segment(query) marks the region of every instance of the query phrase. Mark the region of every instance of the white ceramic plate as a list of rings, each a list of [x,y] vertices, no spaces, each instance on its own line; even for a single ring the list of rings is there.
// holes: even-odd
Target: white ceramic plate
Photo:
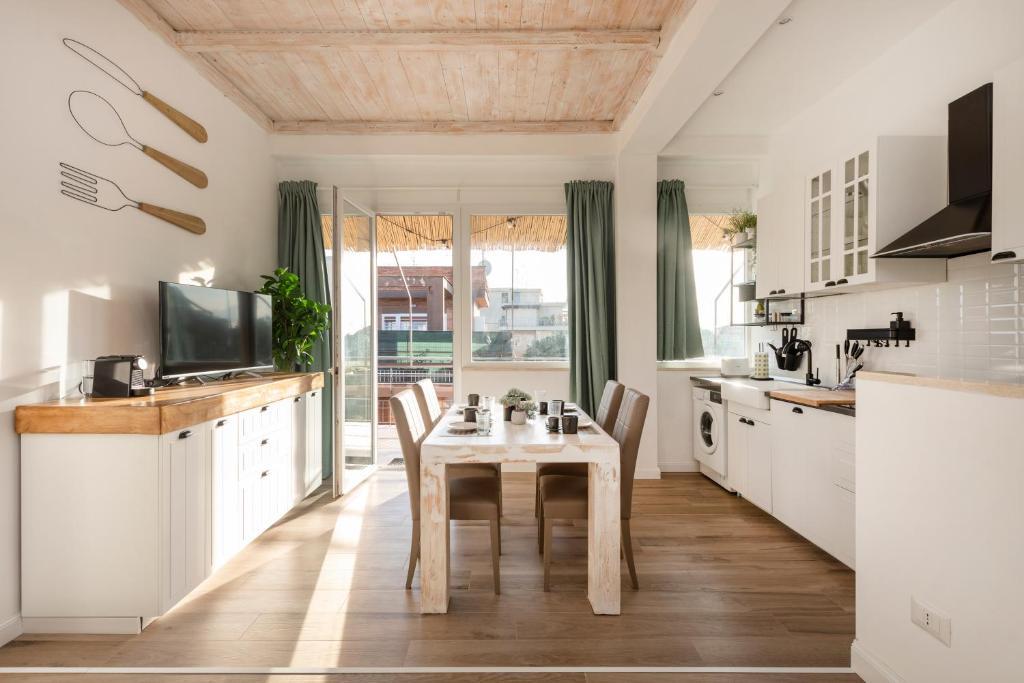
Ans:
[[[453,422],[448,425],[448,431],[452,433],[462,433],[475,432],[477,428],[477,422]]]

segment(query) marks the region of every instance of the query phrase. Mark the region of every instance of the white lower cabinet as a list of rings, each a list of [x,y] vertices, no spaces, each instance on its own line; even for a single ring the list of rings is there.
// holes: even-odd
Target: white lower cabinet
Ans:
[[[211,571],[210,539],[211,535],[210,515],[211,511],[210,487],[211,467],[208,426],[204,424],[159,437],[161,551],[160,556],[161,587],[160,604],[163,611],[169,609],[203,581]]]
[[[767,411],[751,408],[739,407],[734,410],[731,405],[729,409],[727,439],[729,470],[729,483],[737,492],[762,509],[769,513],[773,511],[771,426]]]
[[[22,434],[22,615],[24,632],[134,633],[171,608],[249,542],[274,523],[321,483],[320,389],[295,397],[159,435],[111,434]]]
[[[772,400],[771,407],[773,425],[772,444],[772,489],[773,514],[781,521],[852,568],[854,564],[854,418],[825,411]]]

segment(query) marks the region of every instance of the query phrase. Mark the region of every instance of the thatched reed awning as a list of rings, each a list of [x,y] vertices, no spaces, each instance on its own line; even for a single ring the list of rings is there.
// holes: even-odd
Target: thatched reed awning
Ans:
[[[472,248],[485,250],[524,249],[553,252],[566,247],[566,217],[562,215],[472,215],[471,220]],[[379,215],[377,219],[377,248],[381,251],[413,251],[427,249],[450,249],[452,245],[453,217],[444,215]],[[729,219],[729,215],[695,215],[690,217],[693,249],[727,249],[730,241],[723,237],[721,230]],[[356,251],[369,251],[368,218],[348,215],[345,219],[345,237],[346,249]],[[333,244],[333,228],[331,215],[322,215],[322,228],[325,248],[331,249]]]

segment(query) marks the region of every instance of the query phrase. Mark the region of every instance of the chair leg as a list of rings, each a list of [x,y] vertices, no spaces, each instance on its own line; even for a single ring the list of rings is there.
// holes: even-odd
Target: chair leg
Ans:
[[[540,494],[539,475],[535,479],[535,508],[534,512],[536,518],[541,516],[541,503]]]
[[[631,536],[630,523],[629,519],[622,519],[621,524],[623,548],[629,571],[633,590],[639,589],[639,585],[633,552]]]
[[[406,589],[411,589],[414,575],[419,556],[420,544],[420,525],[417,519],[413,524],[410,555],[409,560],[409,566],[406,583]]]
[[[491,553],[494,587],[494,594],[500,594],[500,562],[499,558],[500,540],[500,519],[493,519],[490,521],[491,537]]]
[[[544,555],[544,592],[550,591],[550,571],[552,559],[552,555],[551,548],[553,532],[553,520],[545,518],[543,527]]]
[[[540,554],[544,554],[544,516],[543,507],[541,504],[539,508],[539,513],[537,516],[537,529],[538,551]]]
[[[499,521],[503,516],[503,496],[502,477],[501,464],[495,465],[497,472],[497,476],[499,489],[498,504],[498,513]]]

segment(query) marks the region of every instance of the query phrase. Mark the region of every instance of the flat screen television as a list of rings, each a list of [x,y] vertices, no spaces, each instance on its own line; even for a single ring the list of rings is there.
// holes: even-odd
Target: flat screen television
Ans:
[[[270,295],[166,282],[159,282],[160,362],[159,374],[163,378],[176,378],[243,371],[272,370],[274,366],[272,350],[272,308]]]

